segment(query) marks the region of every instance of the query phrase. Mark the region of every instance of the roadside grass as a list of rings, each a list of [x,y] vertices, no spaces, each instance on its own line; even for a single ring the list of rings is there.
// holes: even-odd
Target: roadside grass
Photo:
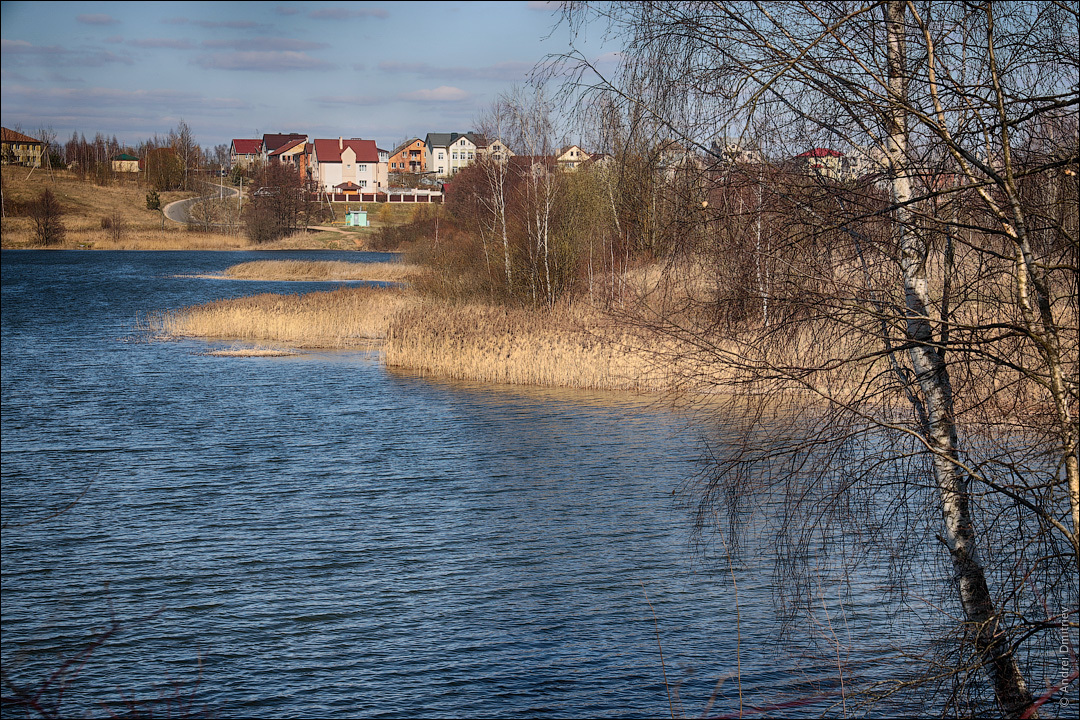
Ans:
[[[150,189],[133,178],[121,178],[109,185],[100,186],[87,179],[81,180],[71,171],[51,171],[14,166],[3,166],[2,171],[4,216],[2,220],[2,244],[4,248],[33,247],[33,223],[26,211],[27,205],[35,201],[47,187],[57,196],[63,211],[62,221],[67,232],[66,242],[60,247],[105,247],[109,249],[151,249],[169,249],[194,242],[196,247],[208,244],[208,235],[196,240],[197,234],[189,234],[169,222],[163,231],[160,212],[146,209],[146,195]],[[102,218],[121,217],[124,229],[118,242],[109,242],[113,239],[102,229]],[[160,192],[163,205],[193,195],[185,192]],[[217,247],[224,243],[232,245],[237,241],[230,236],[215,236]]]

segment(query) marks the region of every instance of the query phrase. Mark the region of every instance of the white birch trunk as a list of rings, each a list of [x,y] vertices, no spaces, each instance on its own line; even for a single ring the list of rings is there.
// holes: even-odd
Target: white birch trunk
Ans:
[[[926,267],[928,245],[915,229],[909,204],[912,197],[907,155],[905,5],[904,0],[890,0],[885,7],[887,36],[889,111],[887,120],[889,157],[896,214],[894,233],[900,251],[906,310],[906,333],[911,346],[909,353],[928,416],[926,441],[933,454],[934,474],[942,506],[946,543],[951,554],[960,600],[978,648],[993,682],[996,696],[1007,717],[1018,717],[1031,706],[1032,698],[1009,645],[1010,639],[988,588],[984,569],[978,556],[975,533],[969,505],[968,479],[959,464],[958,440],[953,411],[953,397],[948,368],[935,346],[929,314],[930,303]]]

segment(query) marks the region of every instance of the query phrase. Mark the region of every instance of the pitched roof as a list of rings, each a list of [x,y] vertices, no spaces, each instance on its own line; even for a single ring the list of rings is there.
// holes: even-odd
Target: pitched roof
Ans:
[[[9,142],[32,143],[45,144],[36,139],[16,131],[6,128],[0,128],[0,136],[3,142]]]
[[[842,157],[844,154],[838,151],[826,148],[815,148],[796,156],[800,158],[805,157]]]
[[[375,141],[356,138],[350,139],[342,139],[314,139],[315,155],[320,163],[333,162],[341,162],[341,153],[347,147],[352,149],[356,155],[357,162],[379,163],[378,151]]]
[[[270,158],[271,157],[279,156],[286,152],[306,143],[306,138],[298,138],[285,143],[275,150],[269,153]]]
[[[110,158],[114,161],[136,161],[140,159],[135,156],[126,153],[122,153]]]
[[[244,155],[261,154],[262,139],[232,139],[232,145],[236,154]]]
[[[477,142],[474,140],[476,133],[462,133],[452,132],[450,133],[428,133],[425,139],[425,144],[429,147],[448,147],[456,141],[464,137],[476,146]]]
[[[299,133],[289,133],[285,134],[264,134],[261,142],[265,146],[268,153],[278,150],[281,146],[294,140],[302,139],[306,141],[307,136]]]
[[[395,155],[410,146],[416,142],[423,142],[418,138],[413,138],[396,147],[391,153],[391,155]]]

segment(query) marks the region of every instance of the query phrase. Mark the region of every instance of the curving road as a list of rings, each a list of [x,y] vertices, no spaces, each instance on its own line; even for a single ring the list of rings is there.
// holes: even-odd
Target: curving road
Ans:
[[[174,222],[187,225],[190,217],[190,209],[195,203],[205,199],[216,197],[220,194],[219,188],[223,188],[227,196],[232,197],[238,196],[240,192],[237,188],[223,185],[211,184],[215,189],[215,193],[210,194],[199,197],[186,199],[172,202],[168,204],[163,208],[163,212],[166,218]]]

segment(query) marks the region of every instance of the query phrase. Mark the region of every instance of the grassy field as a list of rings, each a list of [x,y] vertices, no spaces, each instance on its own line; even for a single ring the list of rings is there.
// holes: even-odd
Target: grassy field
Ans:
[[[162,225],[162,213],[145,209],[148,189],[134,177],[123,178],[105,186],[96,185],[89,179],[80,179],[71,171],[50,171],[5,165],[2,169],[3,197],[3,216],[0,236],[4,248],[34,248],[33,223],[27,212],[27,205],[38,198],[47,187],[56,195],[63,212],[62,220],[67,235],[61,249],[166,250],[192,249],[207,250],[264,249],[268,250],[307,249],[355,250],[367,248],[372,237],[379,227],[409,222],[422,205],[399,205],[364,203],[372,227],[361,228],[330,225],[335,229],[301,232],[272,243],[255,246],[244,235],[193,231],[168,220]],[[361,203],[333,203],[336,222],[343,222],[346,209],[359,209]],[[195,193],[160,192],[162,204],[195,196]],[[111,223],[116,216],[122,218],[122,229],[119,235],[102,227],[102,220],[108,218]]]

